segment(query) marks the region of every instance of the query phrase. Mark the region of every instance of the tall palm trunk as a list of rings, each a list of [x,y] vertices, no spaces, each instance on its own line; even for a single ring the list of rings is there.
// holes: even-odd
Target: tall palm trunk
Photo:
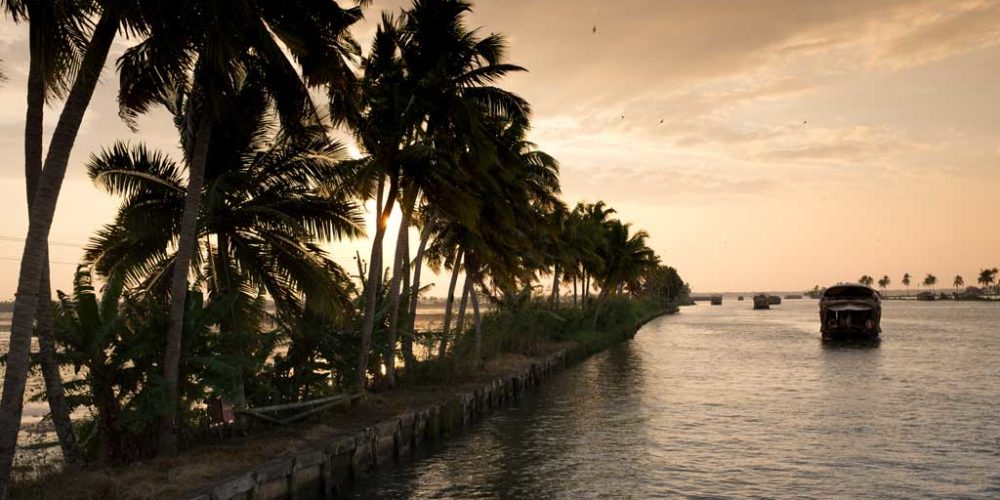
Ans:
[[[204,177],[212,131],[212,118],[208,110],[202,110],[192,155],[181,223],[180,235],[175,257],[171,284],[169,317],[163,373],[168,390],[169,402],[160,422],[158,446],[158,453],[162,455],[172,455],[177,453],[176,422],[177,407],[179,403],[179,373],[185,305],[191,259],[197,247],[197,225],[204,181]]]
[[[2,397],[0,401],[0,500],[5,499],[15,451],[22,413],[24,391],[28,369],[32,330],[38,309],[38,295],[43,265],[47,257],[45,249],[70,154],[85,113],[97,84],[117,29],[118,17],[112,8],[104,11],[96,25],[76,79],[68,96],[52,137],[48,154],[30,211],[29,226],[20,266]]]
[[[82,455],[79,451],[68,410],[53,338],[53,320],[52,316],[49,261],[46,248],[39,286],[36,330],[39,346],[39,358],[52,420],[64,459],[69,464],[79,465],[82,461]],[[35,21],[29,25],[30,60],[27,87],[27,108],[25,124],[25,172],[28,210],[30,210],[42,171],[43,153],[43,127],[46,84],[44,78],[44,39],[42,27]],[[43,15],[31,17],[44,20]]]
[[[477,294],[474,287],[471,293],[471,299],[474,317],[474,340],[473,359],[476,367],[480,366],[483,360],[482,349],[482,321]]]
[[[578,307],[578,294],[577,287],[578,289],[577,281],[577,277],[574,273],[573,278],[573,303],[574,307]]]
[[[421,281],[421,274],[424,254],[432,232],[432,224],[428,222],[421,231],[420,241],[413,264],[414,268],[409,300],[409,306],[408,325],[405,335],[403,353],[407,368],[411,368],[415,360],[412,348],[416,317]]]
[[[457,285],[458,275],[461,270],[461,263],[463,255],[463,250],[460,246],[454,257],[452,274],[449,286],[446,302],[446,307],[441,340],[439,347],[438,359],[443,361],[447,352],[447,346],[450,333],[450,327],[454,301],[454,293]]]
[[[412,187],[410,193],[404,193],[401,202],[402,216],[396,244],[396,248],[393,273],[390,284],[389,322],[385,355],[386,363],[386,382],[389,388],[395,386],[395,348],[396,344],[399,318],[400,294],[400,288],[402,276],[408,273],[408,262],[405,256],[408,250],[408,231],[416,196],[416,188]]]
[[[409,310],[411,283],[411,257],[409,243],[409,232],[407,231],[405,235],[407,241],[400,266],[406,270],[402,277],[401,290],[401,306],[407,314]],[[409,361],[408,357],[412,355],[412,335],[407,328],[409,324],[409,317],[404,315],[400,343],[400,347],[403,356],[404,366],[409,367],[414,366]]]
[[[464,324],[469,295],[472,284],[472,277],[467,264],[466,269],[466,275],[462,290],[460,305],[456,324],[455,333],[456,339],[461,338],[464,331]]]
[[[374,235],[368,272],[367,283],[365,287],[365,305],[362,326],[362,336],[356,375],[356,390],[362,393],[365,389],[367,372],[374,326],[378,289],[381,282],[382,254],[383,241],[387,226],[389,215],[394,205],[397,191],[396,179],[392,179],[384,207],[377,206],[376,234]]]
[[[559,307],[559,265],[555,264],[553,272],[553,282],[551,296],[551,302],[553,307]]]

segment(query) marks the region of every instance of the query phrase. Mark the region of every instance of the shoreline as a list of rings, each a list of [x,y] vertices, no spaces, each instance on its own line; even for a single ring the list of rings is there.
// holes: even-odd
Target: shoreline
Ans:
[[[460,434],[497,409],[509,407],[519,401],[527,391],[542,384],[547,378],[583,361],[592,355],[629,340],[646,324],[659,317],[679,312],[675,306],[639,320],[628,335],[597,350],[589,351],[579,344],[564,348],[540,358],[533,358],[529,367],[514,374],[498,377],[471,391],[458,392],[442,401],[420,409],[408,411],[355,432],[338,438],[319,449],[306,450],[292,456],[273,460],[207,488],[198,489],[179,497],[190,500],[226,500],[235,499],[274,500],[286,498],[322,498],[348,492],[360,478],[368,478],[384,468],[412,458],[418,451]]]
[[[11,491],[13,498],[93,498],[98,496],[106,500],[148,498],[176,498],[193,500],[315,498],[347,492],[360,479],[369,477],[386,466],[410,459],[419,451],[461,433],[494,410],[510,406],[551,375],[633,337],[643,325],[663,315],[678,313],[678,307],[669,307],[637,320],[623,332],[616,328],[600,332],[606,338],[600,343],[577,341],[552,343],[534,357],[507,353],[489,361],[481,371],[436,384],[406,386],[381,393],[370,393],[366,399],[341,412],[303,423],[196,447],[171,458],[160,458],[125,466],[78,470],[66,469]]]

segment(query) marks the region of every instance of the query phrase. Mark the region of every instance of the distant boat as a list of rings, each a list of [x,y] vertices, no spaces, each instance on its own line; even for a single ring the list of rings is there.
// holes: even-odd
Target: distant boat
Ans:
[[[770,303],[768,298],[769,297],[763,294],[753,296],[753,309],[757,310],[770,309]]]
[[[881,299],[877,291],[867,286],[858,284],[839,284],[825,290],[820,300],[820,315],[822,336],[826,340],[877,339],[881,331],[880,323],[881,315]]]
[[[744,301],[745,299],[743,295],[739,295],[737,300],[740,301]]]
[[[816,290],[818,291],[811,291],[806,294],[810,299],[820,299],[822,295],[823,291],[822,291]]]
[[[711,296],[710,301],[711,305],[722,305],[723,298],[722,295],[715,295]]]
[[[782,300],[780,296],[773,295],[768,297],[769,304],[772,305],[780,305],[782,301]]]
[[[803,296],[798,294],[788,294],[790,295],[785,295],[784,298],[786,300],[799,300],[803,298]]]
[[[923,301],[933,301],[937,299],[933,292],[928,291],[924,291],[917,294],[916,296],[916,300]]]

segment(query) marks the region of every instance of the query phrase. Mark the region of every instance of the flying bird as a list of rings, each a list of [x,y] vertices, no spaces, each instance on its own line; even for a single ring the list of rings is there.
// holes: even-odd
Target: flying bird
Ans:
[[[659,124],[663,124],[664,123],[664,119],[661,119],[659,122]]]
[[[593,34],[596,34],[597,30],[596,24],[595,26],[594,24],[592,31]]]

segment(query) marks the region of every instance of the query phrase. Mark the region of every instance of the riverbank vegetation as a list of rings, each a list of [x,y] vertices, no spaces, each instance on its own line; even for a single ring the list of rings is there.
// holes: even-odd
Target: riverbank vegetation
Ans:
[[[976,280],[979,287],[971,286],[966,287],[965,278],[961,275],[955,275],[952,281],[953,290],[949,293],[945,291],[938,293],[935,287],[939,281],[936,275],[928,273],[924,278],[921,283],[924,288],[923,296],[941,299],[962,300],[994,300],[1000,297],[1000,270],[996,268],[985,268],[980,270]],[[892,284],[892,280],[887,274],[877,280],[877,284],[884,298],[901,298],[889,294],[888,287]],[[913,279],[910,273],[904,273],[900,281],[906,289],[904,297],[910,298],[910,289]],[[869,275],[863,275],[858,279],[858,283],[871,287],[876,284],[876,279]],[[818,294],[823,290],[817,285],[813,290],[807,293]]]
[[[455,0],[418,0],[401,12],[383,14],[369,47],[363,51],[351,34],[365,6],[331,1],[291,4],[266,0],[231,0],[208,7],[198,2],[57,2],[66,9],[43,9],[49,2],[7,0],[0,3],[16,21],[29,23],[32,43],[25,145],[30,220],[21,267],[0,405],[0,497],[5,493],[16,447],[29,360],[45,373],[47,399],[63,453],[71,466],[118,465],[171,454],[205,441],[231,419],[207,412],[206,404],[236,410],[304,402],[339,394],[372,393],[481,370],[488,360],[506,354],[530,355],[552,343],[574,342],[590,352],[624,337],[644,318],[672,307],[688,293],[684,281],[647,246],[648,235],[615,217],[615,211],[601,202],[567,205],[560,197],[558,161],[529,142],[531,107],[524,99],[501,86],[504,76],[525,70],[506,60],[506,38],[467,27],[468,3]],[[126,35],[129,47],[117,62],[122,117],[130,124],[155,106],[171,114],[181,152],[158,152],[140,141],[112,139],[84,165],[95,186],[121,201],[116,216],[91,238],[71,291],[62,291],[51,309],[45,247],[72,145],[115,38]],[[426,289],[426,269],[449,276],[443,328],[424,332],[415,323],[420,296]],[[328,246],[353,238],[369,238],[372,252],[347,270],[328,258]],[[41,118],[45,103],[66,99],[43,162]],[[392,213],[400,217],[395,249],[383,245]],[[365,232],[364,204],[374,204],[376,227]],[[347,131],[359,155],[333,136]],[[74,377],[62,381],[58,366],[73,367]],[[87,417],[70,421],[78,407]],[[33,334],[41,348],[30,354]]]

